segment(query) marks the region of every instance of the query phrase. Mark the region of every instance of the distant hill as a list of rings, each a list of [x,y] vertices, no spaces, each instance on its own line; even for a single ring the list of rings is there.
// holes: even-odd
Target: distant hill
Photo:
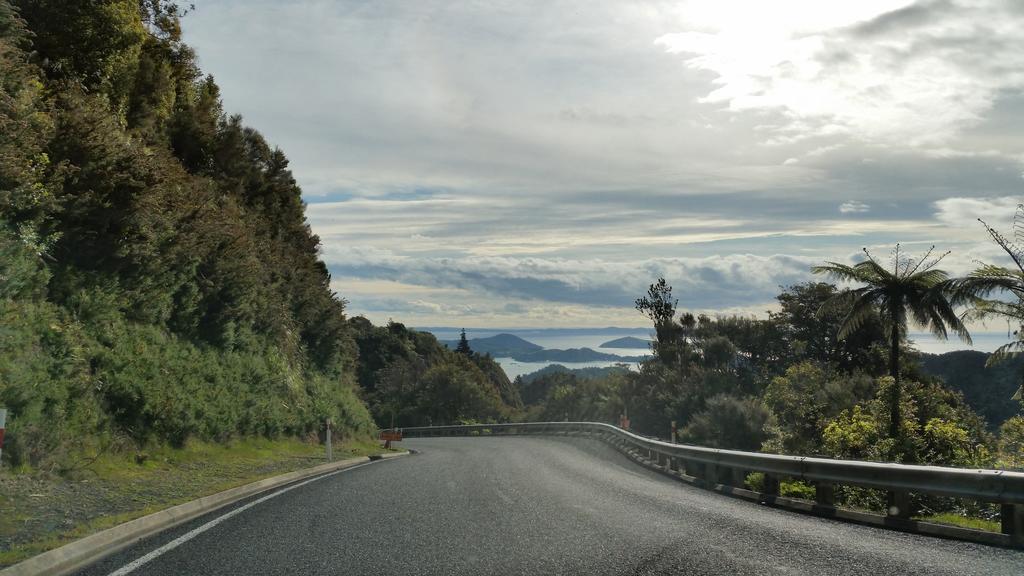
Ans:
[[[521,362],[589,362],[602,361],[637,362],[644,360],[644,356],[624,356],[596,351],[590,348],[574,348],[565,350],[551,349],[544,349],[527,353],[522,353],[509,357]]]
[[[569,369],[562,365],[554,364],[533,373],[521,376],[515,380],[522,402],[527,406],[542,403],[547,399],[552,389],[563,385],[574,389],[580,382],[608,376],[616,372],[626,372],[628,368],[613,367],[599,368]]]
[[[500,358],[511,358],[520,362],[584,362],[607,361],[635,362],[643,360],[643,356],[622,356],[614,354],[596,351],[590,348],[575,348],[566,350],[554,349],[547,349],[514,335],[504,333],[489,337],[469,339],[470,348],[475,352],[481,354],[489,354],[493,357]],[[458,345],[458,340],[445,340],[441,342],[453,350]]]
[[[593,379],[602,378],[615,373],[628,371],[628,369],[615,366],[607,367],[592,367],[575,369],[571,369],[559,364],[551,364],[537,371],[527,374],[521,375],[517,380],[521,385],[525,385],[539,378],[557,373],[571,374],[580,379]]]
[[[543,350],[543,347],[511,334],[504,333],[489,337],[469,339],[470,349],[480,354],[489,354],[494,357],[512,357],[516,355],[533,353]],[[441,342],[454,350],[459,340],[446,340]]]
[[[651,341],[649,340],[628,336],[611,340],[600,345],[599,348],[625,348],[632,349],[649,348]]]
[[[492,327],[488,328],[467,328],[468,331],[495,333],[508,333],[517,335],[527,338],[534,336],[592,336],[596,335],[612,337],[617,336],[635,335],[639,331],[647,332],[650,328],[646,327],[623,328],[619,327],[589,328],[532,328],[528,329],[518,328],[507,328]],[[416,330],[424,332],[451,334],[458,334],[462,327],[445,327],[415,326]]]
[[[951,388],[962,392],[968,404],[976,411],[985,418],[990,428],[995,429],[1005,421],[1021,411],[1021,403],[1011,399],[1021,384],[1021,378],[1024,367],[1024,356],[1012,358],[990,367],[985,367],[989,354],[977,351],[961,350],[937,355],[931,354],[922,354],[922,371],[940,378]]]

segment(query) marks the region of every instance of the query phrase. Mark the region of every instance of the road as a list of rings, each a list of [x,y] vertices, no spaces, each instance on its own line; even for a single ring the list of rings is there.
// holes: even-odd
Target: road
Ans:
[[[1024,574],[1024,552],[889,531],[787,512],[697,489],[640,467],[605,445],[590,439],[524,437],[415,439],[401,444],[421,451],[413,456],[369,464],[306,484],[222,518],[228,510],[221,510],[140,543],[80,572],[80,576],[141,575],[356,575],[617,574],[874,574]],[[204,527],[204,531],[179,544],[170,544]],[[148,560],[130,572],[126,569],[142,558]]]

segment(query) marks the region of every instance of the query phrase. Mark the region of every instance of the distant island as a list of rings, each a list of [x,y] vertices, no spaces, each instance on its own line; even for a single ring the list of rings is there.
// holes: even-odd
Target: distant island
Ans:
[[[494,357],[513,357],[517,355],[533,353],[544,350],[543,347],[511,334],[503,333],[494,336],[482,338],[472,338],[468,340],[471,348],[475,352],[482,354],[489,354]],[[458,340],[442,340],[441,343],[453,349],[458,345]]]
[[[598,346],[601,348],[615,348],[634,349],[649,348],[652,341],[645,339],[638,338],[630,336],[626,336],[608,341]]]
[[[644,356],[624,356],[596,351],[590,348],[583,347],[564,350],[554,349],[544,349],[529,353],[507,356],[517,361],[524,362],[565,362],[572,363],[602,361],[625,362],[639,362],[647,358]]]
[[[626,356],[596,351],[590,348],[575,348],[566,350],[554,349],[547,349],[512,334],[504,333],[489,337],[469,339],[470,348],[475,352],[482,354],[489,354],[493,357],[500,358],[509,358],[521,362],[567,362],[572,363],[602,361],[625,362],[638,362],[643,360],[646,356]],[[458,340],[441,340],[443,344],[453,349],[457,346]]]

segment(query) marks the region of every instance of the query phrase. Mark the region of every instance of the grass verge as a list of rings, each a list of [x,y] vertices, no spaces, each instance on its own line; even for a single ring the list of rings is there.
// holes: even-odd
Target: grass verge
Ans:
[[[55,476],[28,472],[14,473],[7,471],[0,473],[0,568],[124,522],[176,505],[251,482],[324,463],[324,446],[295,439],[244,439],[221,444],[191,442],[183,448],[156,447],[145,452],[102,456],[68,476]],[[341,443],[334,448],[335,460],[384,452],[378,442],[368,440]]]
[[[978,530],[993,532],[1001,532],[1001,525],[999,521],[979,519],[966,517],[951,513],[943,513],[927,516],[916,517],[915,520],[939,524],[943,524]]]

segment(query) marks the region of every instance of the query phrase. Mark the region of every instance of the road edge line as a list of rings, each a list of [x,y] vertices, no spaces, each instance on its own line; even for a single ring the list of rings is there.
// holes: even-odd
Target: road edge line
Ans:
[[[256,481],[184,503],[126,522],[32,557],[0,571],[0,576],[65,576],[148,537],[244,499],[266,492],[290,483],[377,460],[406,456],[409,452],[379,454],[374,457],[357,457],[323,464]]]

